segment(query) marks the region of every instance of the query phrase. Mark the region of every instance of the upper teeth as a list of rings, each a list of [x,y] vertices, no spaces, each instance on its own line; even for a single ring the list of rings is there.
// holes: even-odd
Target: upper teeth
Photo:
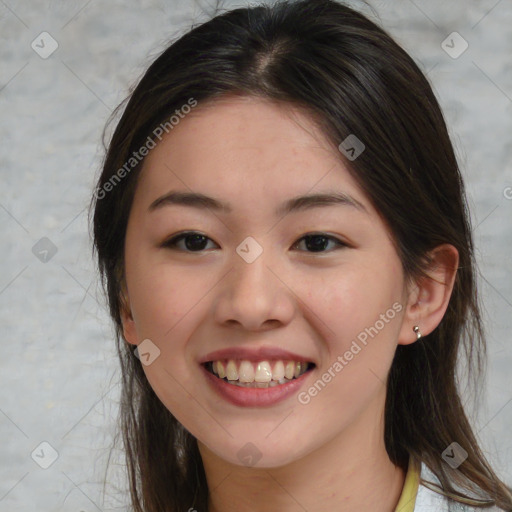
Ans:
[[[308,369],[308,362],[303,362],[287,361],[286,363],[281,360],[275,361],[272,368],[269,361],[262,361],[255,363],[245,360],[238,361],[235,360],[217,361],[212,362],[212,371],[221,378],[227,377],[228,380],[233,381],[239,380],[241,382],[259,382],[263,383],[273,381],[282,381],[283,378],[290,379],[298,377]]]

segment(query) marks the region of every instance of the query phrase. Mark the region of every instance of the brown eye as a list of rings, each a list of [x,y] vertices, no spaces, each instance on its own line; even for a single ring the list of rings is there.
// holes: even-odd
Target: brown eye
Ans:
[[[325,250],[330,241],[335,243],[335,249],[341,247],[347,247],[347,245],[336,238],[323,233],[317,234],[310,234],[303,237],[293,246],[297,247],[301,241],[305,240],[305,245],[309,253],[310,252],[331,252]]]
[[[186,252],[198,252],[203,251],[208,240],[212,240],[207,237],[199,233],[193,232],[184,232],[170,239],[162,244],[162,247],[166,247],[166,248],[182,250]],[[177,245],[182,241],[184,241],[184,247]]]

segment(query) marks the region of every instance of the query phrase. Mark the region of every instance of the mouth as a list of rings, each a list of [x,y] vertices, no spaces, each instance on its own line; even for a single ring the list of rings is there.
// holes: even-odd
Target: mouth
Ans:
[[[218,379],[231,385],[246,388],[256,388],[263,389],[276,387],[284,385],[298,379],[315,368],[315,363],[307,361],[279,360],[268,360],[256,361],[229,359],[221,359],[223,360],[208,361],[201,364],[207,371]]]

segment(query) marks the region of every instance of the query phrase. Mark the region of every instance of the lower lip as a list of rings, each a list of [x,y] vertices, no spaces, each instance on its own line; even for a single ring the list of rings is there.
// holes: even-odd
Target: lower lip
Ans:
[[[299,377],[287,383],[278,385],[270,388],[252,388],[242,387],[228,383],[224,380],[217,377],[206,369],[202,364],[201,366],[206,376],[207,380],[217,393],[232,404],[244,407],[261,407],[273,405],[284,400],[290,396],[297,393],[308,377],[312,373],[311,369]]]

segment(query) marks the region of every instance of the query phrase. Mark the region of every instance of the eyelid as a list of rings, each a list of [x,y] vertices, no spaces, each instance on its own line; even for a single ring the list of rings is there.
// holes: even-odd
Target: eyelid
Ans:
[[[337,236],[324,232],[308,232],[303,235],[296,241],[292,247],[295,247],[305,239],[305,238],[315,236],[323,237],[335,243],[337,247],[334,250],[344,247],[350,247],[350,244]],[[317,252],[313,251],[299,251],[308,254],[328,254],[334,251],[332,249],[327,251],[321,251]]]
[[[174,234],[164,240],[160,245],[160,247],[165,248],[173,248],[176,243],[180,241],[187,236],[196,235],[202,236],[209,241],[211,241],[218,245],[215,241],[203,233],[196,231],[190,230],[186,230]],[[199,253],[204,252],[204,250],[200,251],[187,251],[181,250],[182,252],[191,253],[195,253],[193,252]]]
[[[308,254],[328,254],[338,249],[345,247],[352,247],[352,245],[346,241],[340,238],[336,235],[332,235],[326,232],[320,232],[315,231],[311,232],[308,232],[300,236],[294,243],[291,248],[294,248],[308,237],[316,236],[323,237],[336,244],[336,248],[334,249],[323,251],[298,251]],[[199,235],[219,246],[215,241],[203,233],[191,230],[186,230],[174,234],[161,243],[160,247],[178,251],[190,254],[193,253],[201,254],[207,251],[205,249],[195,251],[176,249],[176,244],[189,235]]]

